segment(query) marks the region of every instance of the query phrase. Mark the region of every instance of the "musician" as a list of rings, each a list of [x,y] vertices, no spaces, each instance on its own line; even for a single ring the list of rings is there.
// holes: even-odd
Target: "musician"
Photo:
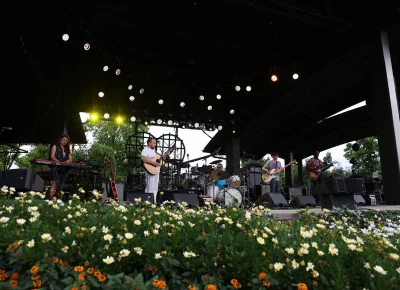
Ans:
[[[215,181],[215,185],[221,187],[225,186],[227,184],[227,180],[225,179],[219,179]],[[223,169],[223,165],[220,163],[218,163],[217,166],[216,175],[220,176],[224,173]],[[210,176],[209,180],[212,181],[212,179]]]
[[[271,155],[272,159],[267,162],[262,169],[267,172],[265,173],[271,174],[270,172],[274,169],[276,170],[273,174],[277,176],[271,180],[270,183],[270,192],[272,193],[276,193],[280,192],[280,174],[285,170],[280,161],[278,161],[278,154],[274,151]]]
[[[324,166],[324,164],[319,158],[320,151],[315,151],[313,157],[314,158],[309,159],[307,163],[306,168],[307,170],[316,173],[314,174],[319,174],[321,168],[322,169]],[[324,182],[324,179],[323,174],[320,174],[317,179],[313,180],[314,184],[315,185],[320,184]]]
[[[60,136],[58,143],[53,145],[51,149],[50,158],[53,161],[57,162],[61,162],[72,163],[72,155],[70,147],[70,137],[65,134]],[[68,169],[62,168],[57,168],[56,166],[51,169],[51,178],[52,176],[51,187],[49,197],[50,201],[56,193],[56,192],[60,190],[61,188],[57,188],[57,180],[60,184],[58,185],[61,187],[63,182],[66,178],[68,173]]]
[[[155,167],[161,166],[159,162],[149,160],[157,156],[156,155],[155,149],[157,143],[155,138],[151,137],[147,139],[147,146],[142,150],[141,155],[141,160],[145,163],[149,164]],[[146,180],[146,184],[145,193],[152,193],[154,197],[154,203],[156,203],[157,194],[158,190],[159,178],[159,173],[152,175],[145,171]]]

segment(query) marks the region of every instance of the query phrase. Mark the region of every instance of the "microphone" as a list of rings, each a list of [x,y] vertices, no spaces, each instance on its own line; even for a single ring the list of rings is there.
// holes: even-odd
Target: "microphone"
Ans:
[[[12,128],[13,127],[2,127],[3,130],[10,130],[11,132]]]

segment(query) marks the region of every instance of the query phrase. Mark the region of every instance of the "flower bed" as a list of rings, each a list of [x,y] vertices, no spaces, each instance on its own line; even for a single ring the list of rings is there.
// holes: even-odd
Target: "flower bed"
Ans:
[[[271,216],[269,210],[259,207],[250,209],[222,208],[209,204],[204,208],[190,209],[182,205],[167,204],[156,206],[146,203],[105,205],[100,194],[95,192],[93,201],[82,203],[76,196],[65,205],[60,201],[41,201],[43,195],[32,192],[18,195],[17,199],[3,198],[0,205],[0,289],[121,289],[356,289],[375,289],[400,288],[400,267],[397,247],[400,229],[400,218],[397,212],[327,213],[323,216],[316,216],[304,210],[300,219],[289,222],[282,222]],[[10,193],[7,188],[3,188],[3,193]]]

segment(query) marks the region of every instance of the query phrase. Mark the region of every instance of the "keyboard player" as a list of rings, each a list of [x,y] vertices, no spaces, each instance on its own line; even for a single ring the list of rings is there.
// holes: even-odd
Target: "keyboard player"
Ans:
[[[52,161],[58,162],[62,162],[71,163],[72,161],[72,155],[70,145],[70,137],[65,134],[60,136],[58,143],[52,146],[50,156]],[[61,188],[63,184],[66,179],[68,172],[68,168],[62,168],[58,166],[54,166],[51,170],[51,187],[49,196],[49,200],[51,200]]]

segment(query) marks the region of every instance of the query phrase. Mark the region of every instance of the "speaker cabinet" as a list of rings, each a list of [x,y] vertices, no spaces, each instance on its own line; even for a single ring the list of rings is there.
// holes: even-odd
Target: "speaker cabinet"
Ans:
[[[325,181],[326,189],[328,194],[339,193],[345,193],[347,192],[346,189],[345,179],[341,178],[332,178]]]
[[[13,169],[2,172],[1,177],[0,186],[4,186],[13,187],[17,190],[23,192],[33,190],[31,191],[43,192],[44,188],[44,180],[38,175],[34,172],[32,168],[27,169]]]
[[[290,205],[292,207],[298,208],[311,207],[316,207],[316,201],[312,196],[308,196],[298,195],[300,196],[296,196],[291,200]]]
[[[362,193],[366,192],[366,189],[364,184],[364,180],[361,178],[355,178],[353,179],[346,179],[345,181],[347,193],[361,194]]]
[[[262,173],[260,172],[248,172],[246,176],[246,180],[249,187],[250,188],[254,190],[255,186],[261,184],[262,182]]]
[[[255,201],[255,205],[262,205],[266,206],[270,208],[276,208],[287,207],[289,206],[286,200],[282,194],[280,193],[266,193],[261,196]]]
[[[303,188],[301,187],[289,187],[288,192],[290,197],[301,196],[303,195]]]
[[[331,210],[343,208],[343,207],[352,210],[356,209],[355,206],[354,196],[350,194],[345,194],[335,193],[337,194],[329,195],[322,195],[320,196],[321,200],[321,208]]]
[[[133,200],[140,198],[141,198],[142,202],[149,201],[150,203],[154,203],[154,195],[151,193],[147,193],[128,191],[124,191],[123,198],[124,201],[128,201],[134,203],[135,201]]]

